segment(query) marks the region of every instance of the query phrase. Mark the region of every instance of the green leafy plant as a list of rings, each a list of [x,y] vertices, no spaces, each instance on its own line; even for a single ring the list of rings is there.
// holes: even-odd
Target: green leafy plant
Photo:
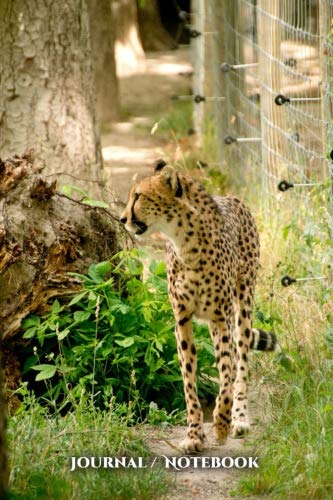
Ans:
[[[164,408],[160,409],[154,401],[150,401],[149,408],[147,418],[148,423],[154,425],[161,425],[159,424],[168,425],[185,425],[186,421],[186,412],[185,410],[181,412],[177,410],[173,410],[172,412],[167,412]]]
[[[72,185],[63,185],[61,191],[66,197],[72,198],[74,193],[81,195],[82,197],[80,201],[82,203],[93,207],[104,208],[108,209],[110,207],[107,203],[100,200],[97,200],[90,198],[89,194],[84,190],[76,186]]]
[[[168,411],[183,408],[183,385],[180,373],[174,331],[174,318],[168,298],[165,263],[154,261],[150,264],[148,278],[142,279],[143,266],[138,249],[120,252],[109,261],[91,265],[87,275],[75,275],[82,280],[82,289],[66,304],[60,304],[58,300],[54,301],[48,314],[43,317],[32,315],[23,322],[24,338],[30,339],[29,347],[31,354],[25,362],[24,375],[37,392],[59,411],[60,403],[68,393],[73,400],[78,400],[82,393],[89,393],[96,404],[102,408],[113,395],[118,403],[134,401],[141,410],[152,401]],[[211,376],[216,376],[213,352],[206,326],[195,325],[198,354],[199,394],[206,398],[216,393],[216,388]]]

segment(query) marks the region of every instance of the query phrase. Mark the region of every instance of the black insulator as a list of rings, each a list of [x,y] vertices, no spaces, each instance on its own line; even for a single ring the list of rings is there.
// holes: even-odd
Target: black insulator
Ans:
[[[282,180],[278,185],[279,192],[280,191],[284,192],[287,191],[289,189],[294,187],[294,184],[290,183],[287,181],[286,180]]]
[[[295,132],[292,136],[293,140],[295,140],[295,142],[299,142],[300,140],[300,136],[299,132]]]
[[[234,67],[228,63],[222,63],[220,67],[221,71],[224,72],[228,72]]]
[[[330,157],[332,161],[333,159],[333,148],[330,153]]]
[[[197,103],[204,102],[206,98],[203,96],[199,95],[195,95],[194,98],[194,102]]]
[[[281,94],[279,94],[275,97],[274,101],[276,105],[280,106],[286,103],[290,103],[290,98],[287,97]]]
[[[292,57],[287,59],[284,62],[285,65],[292,67],[296,67],[297,65],[297,60],[294,58]]]
[[[201,34],[200,32],[194,29],[192,30],[190,30],[189,35],[192,38],[196,38],[200,36]]]
[[[298,281],[294,278],[287,275],[281,278],[281,285],[285,287],[287,287],[296,282]]]
[[[232,143],[237,141],[236,138],[233,137],[229,135],[227,135],[226,137],[225,135],[224,142],[224,143],[228,145],[232,144]]]
[[[190,14],[187,11],[181,10],[178,13],[178,17],[180,21],[185,22],[183,23],[189,22],[190,18]]]
[[[188,31],[190,37],[192,38],[196,38],[200,36],[201,34],[202,33],[193,28],[189,25],[185,25],[184,28],[185,29]]]
[[[197,164],[199,168],[203,168],[208,167],[208,164],[206,162],[199,160],[198,159]]]

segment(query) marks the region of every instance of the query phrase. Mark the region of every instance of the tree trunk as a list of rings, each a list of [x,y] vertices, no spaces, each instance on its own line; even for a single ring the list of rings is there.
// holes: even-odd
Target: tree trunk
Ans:
[[[106,260],[128,244],[122,225],[107,209],[94,207],[75,201],[56,191],[55,180],[51,183],[40,175],[40,168],[34,164],[31,152],[20,157],[16,156],[4,162],[0,160],[0,299],[1,351],[3,355],[3,363],[1,367],[7,388],[11,390],[17,389],[21,375],[21,361],[19,355],[22,345],[22,338],[17,334],[24,318],[32,312],[43,314],[49,310],[48,301],[53,298],[70,295],[81,287],[80,281],[68,272],[86,273],[90,264]],[[10,396],[8,404],[14,410],[19,404],[17,398]],[[0,475],[2,464],[4,443],[0,440]],[[0,437],[3,416],[0,405]]]
[[[145,67],[145,57],[139,33],[138,22],[138,14],[136,0],[111,0],[112,10],[114,18],[116,31],[116,37],[115,50],[117,73],[118,77],[126,77],[138,72],[144,71]]]
[[[2,499],[6,497],[8,481],[7,453],[6,440],[6,413],[5,406],[2,389],[2,369],[1,352],[0,355],[0,498]]]
[[[119,117],[119,100],[118,81],[116,73],[115,53],[115,25],[111,9],[111,0],[87,0],[89,15],[91,40],[95,77],[96,99],[96,107],[97,117],[99,124],[117,120]]]
[[[101,181],[102,177],[101,155],[96,132],[94,112],[94,84],[89,36],[89,22],[85,2],[81,0],[1,0],[0,5],[0,79],[2,86],[0,97],[0,123],[1,127],[0,148],[2,156],[21,154],[28,148],[34,148],[38,164],[46,167],[45,172],[59,176],[61,172],[72,174],[80,178]],[[89,190],[98,196],[101,191],[98,183],[91,183]],[[60,178],[63,183],[72,183],[66,175]],[[87,187],[87,183],[76,180],[75,184]]]
[[[169,50],[175,48],[175,43],[162,24],[159,11],[157,0],[151,0],[147,1],[142,4],[138,1],[138,12],[139,28],[144,51],[158,51]]]
[[[106,260],[122,248],[124,242],[122,225],[118,221],[108,210],[89,206],[81,202],[75,202],[56,191],[55,182],[49,183],[40,174],[40,170],[29,153],[20,157],[15,157],[4,162],[0,161],[0,319],[2,338],[7,343],[19,329],[23,318],[33,311],[43,312],[48,309],[47,303],[50,298],[71,294],[80,287],[79,281],[67,272],[86,272],[91,263]]]

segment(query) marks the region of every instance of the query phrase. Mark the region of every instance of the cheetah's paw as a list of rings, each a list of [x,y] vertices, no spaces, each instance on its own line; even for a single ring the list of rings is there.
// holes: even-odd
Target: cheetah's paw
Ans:
[[[231,436],[234,438],[242,438],[244,437],[249,433],[250,427],[249,423],[245,421],[237,421],[232,423],[231,432]]]
[[[224,444],[226,441],[228,437],[229,431],[229,427],[224,424],[218,423],[213,424],[213,425],[216,438],[220,444]]]
[[[199,438],[199,437],[194,438],[186,437],[181,443],[180,445],[183,450],[187,453],[194,453],[203,451],[204,446],[203,442],[203,438]]]

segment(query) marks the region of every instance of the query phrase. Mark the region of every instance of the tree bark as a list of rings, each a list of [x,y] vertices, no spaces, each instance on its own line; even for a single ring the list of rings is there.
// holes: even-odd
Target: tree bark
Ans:
[[[85,273],[91,263],[106,260],[122,248],[125,243],[123,229],[117,218],[106,209],[93,207],[72,200],[57,192],[55,182],[50,183],[40,175],[40,168],[34,162],[30,152],[20,157],[15,157],[0,163],[0,319],[2,340],[8,343],[19,330],[22,319],[32,312],[42,313],[48,309],[48,299],[71,294],[80,287],[79,281],[67,272]]]
[[[27,148],[35,148],[37,162],[44,167],[47,174],[71,173],[82,179],[102,181],[102,167],[99,143],[96,131],[94,111],[94,85],[89,34],[89,20],[84,0],[2,0],[0,4],[0,78],[2,89],[0,96],[0,124],[1,128],[0,145],[1,154],[5,157],[15,154],[22,154]],[[88,186],[95,196],[101,194],[101,188],[96,182]],[[87,183],[76,180],[75,184],[87,187]],[[61,177],[62,182],[69,183],[68,177]]]
[[[136,0],[111,0],[112,10],[115,22],[116,32],[115,54],[116,58],[117,75],[120,77],[126,77],[145,69],[145,57],[139,33],[138,22],[138,14]]]
[[[157,0],[150,0],[145,2],[141,5],[139,0],[138,3],[138,12],[139,28],[144,51],[158,51],[169,50],[175,48],[175,43],[162,24],[158,6]]]
[[[95,78],[97,119],[100,124],[117,120],[120,114],[118,82],[116,73],[115,50],[115,25],[112,13],[110,0],[87,0],[89,15],[91,40]]]

